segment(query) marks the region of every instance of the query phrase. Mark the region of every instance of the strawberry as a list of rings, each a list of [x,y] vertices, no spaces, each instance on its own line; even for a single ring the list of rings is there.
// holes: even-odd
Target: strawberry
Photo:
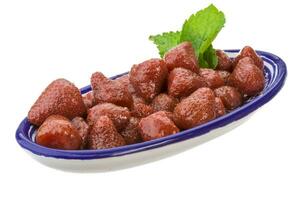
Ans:
[[[102,103],[104,104],[99,104],[89,109],[87,119],[88,124],[91,126],[98,120],[100,116],[108,116],[113,122],[115,126],[119,131],[126,127],[129,121],[130,117],[130,112],[128,108],[126,107],[121,107],[111,103]]]
[[[123,137],[127,145],[128,144],[132,144],[142,142],[142,139],[139,130],[138,126],[140,121],[140,119],[135,117],[131,117],[128,124],[125,129],[120,132],[120,133]]]
[[[131,111],[131,116],[135,117],[140,118],[146,117],[153,113],[154,113],[154,112],[153,108],[149,105],[142,103],[134,103]]]
[[[84,103],[87,109],[89,109],[96,105],[96,104],[93,92],[92,91],[82,96],[83,100]]]
[[[164,57],[164,60],[166,64],[168,69],[171,71],[175,68],[179,67],[187,69],[192,71],[196,73],[200,72],[199,71],[198,61],[194,50],[191,42],[184,42],[180,44],[167,52]]]
[[[232,60],[230,58],[224,51],[220,50],[216,50],[216,54],[218,58],[218,63],[216,67],[217,70],[225,70],[229,72],[233,71],[232,70]]]
[[[83,116],[86,112],[86,108],[83,101],[81,94],[79,90],[75,85],[68,81],[64,79],[57,79],[50,84],[43,92],[36,101],[31,108],[28,114],[28,118],[29,122],[33,124],[38,126],[42,124],[50,115],[61,115],[71,119],[77,116]]]
[[[127,86],[116,80],[111,80],[106,77],[101,73],[100,72],[96,72],[92,75],[91,79],[91,83],[96,103],[112,103],[119,106],[126,107],[130,108],[132,104],[132,97],[128,90]]]
[[[163,93],[162,93],[155,97],[151,104],[151,106],[154,110],[155,112],[162,111],[166,111],[173,112],[174,109],[178,102],[179,101],[175,98],[167,94]]]
[[[89,135],[88,136],[88,148],[91,149],[104,149],[116,147],[125,145],[125,141],[122,136],[118,133],[112,121],[109,117],[105,116],[100,116],[93,126],[91,131]]]
[[[202,77],[195,73],[187,69],[183,68],[176,68],[170,72],[168,78],[168,93],[169,95],[177,98],[186,97],[199,88],[202,87],[206,86],[206,83]]]
[[[59,149],[70,150],[76,150],[80,148],[82,144],[82,140],[77,130],[76,129],[68,119],[60,115],[52,115],[46,119],[44,123],[40,126],[37,132],[36,138],[36,143],[46,147]]]
[[[140,120],[139,125],[140,133],[144,141],[147,141],[160,138],[163,137],[179,132],[179,130],[174,123],[169,117],[167,113],[164,111],[160,111],[155,113],[154,113]]]
[[[73,126],[74,126],[81,137],[82,141],[81,149],[84,149],[86,146],[87,141],[87,137],[89,133],[90,129],[90,127],[82,117],[77,117],[73,118],[71,122]]]
[[[116,79],[114,80],[125,86],[126,88],[127,86],[128,91],[132,94],[136,93],[132,85],[129,80],[129,74],[125,74],[127,75],[124,75],[120,77],[119,77]]]
[[[132,67],[130,72],[129,79],[137,94],[149,102],[154,99],[154,97],[160,93],[163,85],[165,81],[168,74],[168,70],[164,61],[160,59],[151,59],[143,62]]]
[[[256,66],[261,70],[263,70],[264,66],[263,60],[256,52],[253,48],[249,46],[245,46],[240,52],[240,54],[234,59],[233,66],[236,66],[241,59],[246,57],[250,57],[253,61]]]

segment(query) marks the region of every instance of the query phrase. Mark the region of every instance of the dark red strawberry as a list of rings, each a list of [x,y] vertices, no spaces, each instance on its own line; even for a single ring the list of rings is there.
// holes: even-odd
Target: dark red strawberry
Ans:
[[[126,142],[126,144],[131,144],[138,143],[142,141],[140,133],[138,126],[140,119],[135,117],[131,117],[129,122],[126,128],[122,131],[120,133],[123,137]]]
[[[109,117],[105,116],[100,116],[97,120],[93,126],[89,135],[88,136],[88,148],[91,149],[104,149],[116,147],[125,145],[125,142],[123,138],[117,131],[112,121]]]
[[[185,97],[189,95],[199,88],[202,87],[206,86],[206,82],[205,81],[202,77],[195,73],[187,69],[183,68],[176,68],[169,73],[168,82],[168,94],[171,96],[178,98]]]
[[[43,92],[31,108],[28,114],[28,120],[33,124],[38,126],[42,124],[50,115],[61,115],[71,119],[77,116],[84,116],[86,113],[86,108],[79,90],[75,85],[68,81],[64,79],[57,79],[50,84]]]
[[[215,96],[212,90],[209,88],[202,87],[197,90],[189,96],[184,99],[179,103],[177,105],[174,110],[173,119],[176,125],[181,129],[188,129],[207,122],[214,119],[216,117],[215,108]]]
[[[73,125],[74,126],[81,137],[82,141],[82,144],[81,149],[84,149],[86,146],[87,141],[87,137],[89,133],[90,129],[90,127],[85,121],[82,117],[76,117],[71,121]]]
[[[108,103],[112,103],[119,106],[126,107],[130,108],[132,104],[132,97],[128,90],[127,86],[118,81],[114,80],[111,80],[106,77],[101,73],[97,72],[92,75],[91,79],[91,83],[94,94],[94,96],[96,103],[104,103],[104,102]]]
[[[216,117],[219,117],[227,113],[226,112],[224,105],[222,101],[219,97],[215,97],[215,109]]]
[[[143,103],[134,103],[132,108],[131,115],[131,116],[135,117],[140,118],[146,117],[154,112],[153,108],[149,105],[147,105]]]
[[[229,77],[228,81],[228,85],[232,86],[238,89],[241,94],[247,96],[252,96],[256,95],[264,89],[265,83],[265,79],[263,71],[255,65],[253,64],[249,64],[242,62],[238,62],[238,63]]]
[[[193,72],[198,73],[199,71],[198,61],[193,48],[192,43],[188,42],[184,42],[182,43],[170,50],[165,54],[164,59],[166,63],[168,69],[171,71],[175,68],[179,67],[187,69],[193,71]]]
[[[83,100],[85,105],[87,109],[91,108],[96,105],[96,103],[93,92],[92,91],[84,95],[83,96]]]
[[[175,98],[171,96],[164,93],[162,93],[155,97],[151,104],[151,105],[155,112],[162,111],[166,111],[173,112],[174,109],[178,102],[179,101]]]
[[[129,80],[129,74],[125,74],[127,75],[124,75],[116,79],[115,80],[120,83],[126,87],[127,87],[128,91],[132,94],[136,93],[135,92],[135,91],[132,85]]]
[[[220,50],[216,50],[216,54],[218,58],[218,63],[216,67],[217,70],[225,70],[231,72],[232,70],[232,61],[229,57],[224,51]]]
[[[119,131],[126,127],[130,118],[130,112],[128,108],[126,107],[122,107],[109,103],[102,103],[104,104],[99,104],[90,109],[89,108],[87,119],[88,123],[92,126],[98,119],[101,116],[105,115],[109,117],[113,122],[118,131]]]
[[[220,98],[223,103],[223,105],[227,108],[225,109],[231,110],[236,108],[242,104],[243,103],[243,99],[242,96],[236,88],[229,86],[223,86],[214,90],[215,96]]]
[[[246,57],[250,57],[253,61],[256,66],[261,70],[263,70],[264,66],[263,60],[256,52],[253,48],[249,46],[245,46],[240,52],[240,54],[234,59],[233,66],[235,67],[242,58]]]
[[[223,78],[218,71],[212,69],[204,68],[200,70],[200,75],[204,80],[209,88],[214,89],[222,86],[225,85],[224,79]]]
[[[36,143],[46,147],[59,149],[70,150],[75,150],[80,149],[80,148],[82,144],[82,140],[77,130],[76,129],[68,119],[62,116],[58,115],[52,115],[46,119],[44,123],[40,126],[37,132],[36,138]]]
[[[139,127],[141,135],[144,141],[147,141],[160,138],[169,135],[179,132],[179,130],[174,123],[168,116],[165,111],[161,111],[154,113],[145,118],[142,118],[139,124]]]
[[[150,102],[156,95],[160,93],[163,85],[166,79],[168,72],[166,65],[164,61],[160,59],[150,59],[132,67],[130,73],[130,82],[133,86],[137,94],[142,97],[147,101]]]
[[[215,70],[223,80],[225,85],[227,84],[229,77],[231,73],[227,71],[223,70]]]
[[[145,101],[146,100],[141,97],[135,94],[132,95],[133,101],[133,105],[137,103],[141,103],[146,104],[148,103]]]

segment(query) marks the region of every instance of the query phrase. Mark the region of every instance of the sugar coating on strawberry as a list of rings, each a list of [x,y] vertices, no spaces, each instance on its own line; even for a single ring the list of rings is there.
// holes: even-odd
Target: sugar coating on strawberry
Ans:
[[[120,132],[120,133],[123,137],[126,142],[126,144],[131,144],[138,143],[142,141],[141,135],[138,127],[140,120],[140,119],[135,117],[131,117],[128,124],[125,129]]]
[[[81,137],[82,141],[81,149],[84,149],[86,146],[87,141],[87,137],[89,133],[90,129],[90,127],[82,117],[77,117],[73,118],[71,122],[73,126],[74,126]]]
[[[114,80],[120,83],[126,87],[127,87],[128,91],[132,94],[135,94],[135,92],[134,88],[130,82],[129,78],[129,74],[125,74],[127,75],[124,75],[120,77],[119,77],[116,79]]]
[[[151,59],[138,64],[133,66],[131,69],[129,77],[130,82],[133,86],[138,95],[142,97],[147,101],[150,102],[156,95],[160,93],[163,85],[167,76],[168,72],[166,65],[164,61],[160,59]]]
[[[87,119],[87,121],[91,126],[97,121],[100,116],[108,116],[113,122],[115,126],[119,131],[126,127],[129,121],[131,115],[129,109],[126,107],[121,107],[114,104],[108,103],[102,103],[104,104],[99,104],[90,109],[89,108]]]
[[[236,108],[242,104],[243,103],[243,99],[242,96],[236,88],[229,86],[223,86],[214,90],[215,96],[220,98],[223,103],[223,105],[227,108],[225,109],[231,110]]]
[[[179,130],[174,123],[168,116],[165,111],[161,111],[154,113],[145,118],[142,118],[139,124],[139,127],[141,135],[144,141],[147,141],[160,138],[169,135],[179,132]]]
[[[223,70],[216,70],[216,71],[222,79],[225,85],[228,83],[228,80],[231,73],[227,71]]]
[[[216,54],[218,58],[218,63],[216,67],[216,69],[221,70],[225,70],[231,72],[232,70],[232,60],[230,58],[224,51],[220,50],[216,50]]]
[[[196,73],[200,72],[199,71],[198,61],[194,50],[191,42],[184,42],[180,44],[167,52],[164,57],[164,60],[166,63],[168,70],[171,71],[175,68],[179,67],[187,69],[192,71]]]
[[[81,94],[78,88],[72,83],[65,79],[57,79],[50,84],[43,92],[36,101],[31,108],[28,114],[28,118],[29,122],[35,125],[40,126],[49,116],[54,115],[61,115],[71,119],[77,116],[84,116],[86,113],[86,108],[83,101]]]
[[[200,72],[200,76],[202,76],[208,87],[212,89],[220,87],[224,85],[225,85],[225,83],[223,79],[220,74],[216,71],[211,69],[201,69]]]
[[[93,126],[89,135],[88,136],[88,148],[91,149],[104,149],[116,147],[126,145],[125,141],[122,136],[118,133],[112,121],[109,117],[105,116],[100,116],[97,120]]]
[[[239,64],[242,65],[248,64],[252,64],[255,65],[255,64],[254,60],[250,57],[245,57],[238,59],[236,65],[235,66]]]
[[[207,122],[215,118],[216,117],[215,108],[215,96],[213,92],[210,88],[208,88],[202,87],[204,88],[200,88],[193,93],[189,96],[182,100],[175,108],[173,114],[174,112],[173,118],[175,123],[179,128],[184,129],[188,129]]]
[[[93,92],[92,91],[84,95],[83,96],[83,100],[86,107],[88,109],[94,106],[95,104],[96,106],[96,103]]]
[[[139,103],[147,104],[147,102],[145,101],[146,100],[141,97],[135,94],[132,95],[133,101],[133,107],[134,105],[134,104]]]
[[[162,111],[167,111],[172,112],[177,104],[178,102],[179,101],[175,98],[171,96],[164,93],[162,93],[155,97],[151,104],[151,105],[155,112]]]
[[[183,68],[175,68],[175,69],[171,71],[168,77],[168,94],[171,96],[179,98],[188,96],[189,95],[196,90],[201,87],[205,87],[206,86],[206,82],[205,81],[202,77],[195,73],[187,69]]]
[[[91,80],[91,84],[94,94],[94,96],[96,103],[111,103],[115,104],[119,106],[126,107],[130,108],[132,103],[132,97],[128,90],[127,86],[115,80],[111,80],[106,77],[101,73],[100,72],[96,72],[92,75]]]
[[[215,109],[216,117],[219,117],[227,113],[226,112],[224,105],[222,101],[219,97],[215,97]]]
[[[67,150],[75,150],[80,149],[80,148],[82,144],[82,140],[77,130],[76,129],[68,119],[60,115],[51,115],[51,116],[47,118],[44,122],[39,128],[37,132],[36,138],[36,143],[46,147]]]
[[[154,112],[153,108],[149,105],[147,105],[143,103],[134,103],[131,111],[131,116],[138,117],[136,118],[141,118],[146,117],[153,113],[154,113]]]
[[[247,96],[252,96],[256,95],[264,89],[265,83],[265,79],[263,71],[255,65],[253,64],[246,64],[242,62],[238,62],[238,63],[231,74],[228,80],[228,84],[231,86],[236,87],[241,94]]]
[[[240,52],[238,56],[234,59],[234,61],[233,65],[236,66],[240,60],[246,57],[250,57],[253,61],[256,66],[261,70],[263,70],[264,66],[263,59],[259,56],[258,55],[255,50],[251,47],[249,46],[245,46]]]

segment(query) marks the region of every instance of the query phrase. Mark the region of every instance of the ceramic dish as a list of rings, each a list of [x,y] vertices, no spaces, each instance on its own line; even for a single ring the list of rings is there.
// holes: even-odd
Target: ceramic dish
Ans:
[[[244,122],[253,112],[272,99],[280,90],[284,84],[287,73],[286,64],[278,57],[270,53],[261,51],[256,52],[263,58],[265,67],[264,72],[266,79],[265,87],[261,94],[251,99],[240,107],[225,115],[202,125],[163,138],[141,143],[103,150],[64,150],[52,149],[38,145],[34,142],[35,136],[35,127],[30,124],[26,117],[20,124],[16,132],[16,139],[20,146],[36,160],[48,166],[59,169],[71,171],[89,172],[94,171],[106,171],[120,169],[135,166],[157,160],[183,151],[224,134]],[[231,57],[235,57],[240,50],[227,50],[226,53]],[[90,85],[81,89],[82,94],[89,92],[91,89]],[[125,74],[125,73],[112,77],[114,79]]]

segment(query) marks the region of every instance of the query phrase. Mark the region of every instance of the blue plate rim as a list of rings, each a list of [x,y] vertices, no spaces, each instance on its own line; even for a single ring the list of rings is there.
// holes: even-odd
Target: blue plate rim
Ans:
[[[37,155],[48,157],[66,159],[70,159],[87,160],[121,156],[157,148],[186,140],[203,135],[210,132],[212,130],[226,125],[242,118],[254,111],[269,101],[281,90],[285,82],[287,74],[287,70],[285,62],[277,56],[268,52],[258,50],[257,53],[266,61],[273,63],[269,63],[278,69],[278,73],[270,87],[261,95],[256,97],[250,102],[223,116],[202,125],[162,138],[150,141],[108,149],[100,150],[61,150],[44,147],[35,143],[29,139],[27,133],[31,125],[25,117],[17,128],[15,137],[19,145],[23,148]],[[82,94],[91,90],[90,86],[86,86],[81,89]],[[239,53],[239,49],[224,50],[229,53]],[[110,78],[114,79],[128,73],[126,72]]]

